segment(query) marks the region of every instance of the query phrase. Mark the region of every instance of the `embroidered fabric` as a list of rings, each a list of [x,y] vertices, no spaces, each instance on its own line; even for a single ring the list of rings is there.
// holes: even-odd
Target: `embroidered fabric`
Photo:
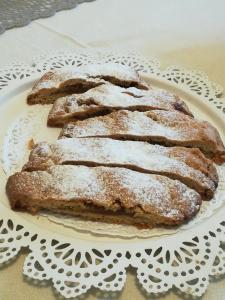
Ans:
[[[89,2],[94,0],[53,0],[55,1],[49,0],[37,0],[15,1],[10,1],[10,5],[8,0],[2,0],[0,4],[0,34],[6,30],[15,27],[20,27],[29,24],[32,20],[49,17],[54,15],[58,11],[67,9],[71,9],[75,7],[79,4],[83,2]]]

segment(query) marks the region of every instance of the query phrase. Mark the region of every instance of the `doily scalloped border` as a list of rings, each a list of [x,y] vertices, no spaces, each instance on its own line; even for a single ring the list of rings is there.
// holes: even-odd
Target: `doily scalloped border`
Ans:
[[[28,226],[27,222],[17,222],[14,212],[6,213],[6,217],[0,219],[0,263],[4,263],[17,255],[22,247],[28,247],[32,251],[25,260],[23,273],[31,278],[42,280],[51,279],[56,290],[67,299],[84,293],[92,286],[108,291],[117,291],[122,289],[126,279],[126,268],[130,265],[137,269],[137,278],[147,292],[156,294],[168,291],[174,286],[184,293],[200,297],[206,290],[210,276],[216,277],[225,273],[225,251],[224,246],[225,238],[225,221],[222,211],[216,213],[217,222],[211,223],[207,220],[208,226],[198,225],[198,232],[191,231],[182,238],[182,232],[175,236],[163,237],[142,242],[142,250],[138,243],[129,244],[129,251],[126,244],[104,246],[100,245],[93,248],[88,244],[74,245],[69,241],[59,236],[47,238],[43,231],[38,232],[36,226]],[[76,53],[61,52],[40,58],[35,58],[32,66],[16,63],[0,70],[0,90],[4,91],[13,82],[24,79],[35,73],[54,68],[59,68],[66,65],[76,65],[94,62],[114,62],[127,64],[142,72],[148,72],[182,86],[200,95],[206,100],[211,102],[221,111],[225,112],[225,103],[219,97],[223,91],[222,87],[210,81],[206,75],[200,72],[192,71],[175,66],[160,71],[160,62],[155,59],[148,59],[132,53],[126,54],[99,51],[93,52],[84,50]],[[8,209],[2,207],[3,212]]]

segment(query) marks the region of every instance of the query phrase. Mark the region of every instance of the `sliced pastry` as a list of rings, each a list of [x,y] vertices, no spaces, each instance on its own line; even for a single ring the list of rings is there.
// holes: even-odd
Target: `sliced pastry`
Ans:
[[[124,109],[132,111],[138,110],[139,111],[147,111],[155,109],[166,110],[176,110],[192,116],[192,115],[185,103],[177,96],[161,89],[141,90],[134,88],[125,89],[111,84],[103,84],[82,94],[74,94],[59,98],[55,101],[48,117],[48,125],[53,126],[61,126],[66,123],[72,121],[109,113],[116,110]]]
[[[118,64],[106,64],[102,65],[90,65],[82,67],[78,67],[63,69],[62,70],[58,69],[45,73],[41,78],[34,86],[28,96],[27,99],[28,104],[48,104],[53,103],[57,98],[76,93],[82,93],[92,88],[107,82],[120,86],[125,87],[136,87],[142,89],[147,89],[149,88],[148,84],[141,80],[137,72],[131,68],[127,66],[123,66]]]
[[[190,149],[179,147],[165,147],[157,145],[152,145],[146,142],[126,141],[120,141],[111,139],[91,138],[74,138],[70,139],[61,139],[52,144],[44,143],[37,144],[30,154],[29,162],[24,166],[23,170],[27,171],[40,170],[44,170],[53,165],[73,164],[77,165],[96,166],[122,167],[132,169],[141,172],[165,175],[173,179],[179,180],[191,188],[195,189],[204,199],[211,199],[218,184],[218,179],[216,170],[211,160],[206,159],[199,149]]]
[[[153,110],[146,112],[130,111],[120,110],[107,115],[88,119],[67,124],[62,130],[60,136],[61,138],[66,137],[108,137],[116,139],[121,139],[145,141],[159,143],[168,146],[183,146],[193,148],[199,148],[202,152],[216,161],[216,162],[221,163],[225,161],[225,148],[218,132],[211,124],[206,121],[199,121],[190,117],[190,116],[174,111]]]
[[[199,194],[182,183],[164,176],[140,173],[135,171],[123,168],[96,167],[94,168],[83,166],[59,165],[51,167],[45,171],[21,172],[15,174],[9,177],[6,188],[12,209],[26,211],[34,214],[43,209],[54,212],[82,217],[90,220],[124,224],[131,224],[143,228],[150,228],[157,224],[162,225],[176,225],[181,224],[193,217],[199,210],[201,203],[201,198]]]

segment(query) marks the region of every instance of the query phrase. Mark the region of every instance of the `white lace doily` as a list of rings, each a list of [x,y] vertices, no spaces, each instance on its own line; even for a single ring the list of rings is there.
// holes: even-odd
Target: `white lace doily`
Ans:
[[[81,222],[75,227],[81,231],[74,236],[75,230],[51,223],[45,218],[27,217],[23,214],[10,211],[5,200],[0,203],[1,212],[0,216],[0,263],[4,263],[17,255],[21,247],[29,247],[31,253],[27,256],[24,266],[24,274],[32,278],[42,280],[51,279],[57,291],[67,298],[73,297],[84,293],[92,286],[97,287],[102,290],[114,291],[120,290],[124,285],[126,276],[126,268],[130,265],[137,268],[137,278],[146,291],[150,293],[160,293],[168,291],[173,286],[188,294],[199,296],[203,294],[207,287],[210,276],[219,276],[225,273],[225,226],[224,207],[225,171],[224,167],[219,167],[220,183],[216,198],[204,205],[201,212],[197,218],[188,224],[176,230],[169,231],[165,229],[139,232],[134,230],[123,231],[120,226],[104,228],[97,226],[91,230],[98,236],[91,236],[89,227],[94,224]],[[199,72],[188,71],[177,67],[172,67],[162,71],[159,62],[154,59],[146,59],[134,54],[118,55],[114,53],[90,52],[83,51],[78,53],[60,53],[36,59],[31,67],[20,64],[15,64],[0,71],[0,96],[7,92],[13,84],[22,84],[32,77],[46,70],[68,66],[76,66],[91,63],[104,63],[113,62],[129,65],[140,71],[152,74],[193,92],[214,104],[221,112],[225,112],[225,101],[219,98],[223,91],[221,87],[209,81],[206,75]],[[10,126],[4,139],[4,146],[2,150],[2,165],[6,173],[14,172],[18,167],[18,161],[27,160],[28,151],[23,151],[29,138],[34,137],[40,141],[43,137],[41,127],[49,108],[41,107],[37,115],[37,106],[26,108],[23,116],[19,116]],[[61,223],[60,218],[50,216],[52,222]],[[73,220],[67,219],[67,227],[73,227]],[[84,231],[84,224],[88,228]]]
[[[27,162],[30,150],[27,146],[28,142],[32,138],[35,143],[43,141],[55,141],[60,133],[60,129],[46,128],[46,121],[51,105],[37,105],[33,106],[26,106],[22,108],[22,114],[15,118],[5,134],[2,147],[2,165],[7,177],[22,169],[23,165]],[[132,226],[115,224],[103,224],[100,222],[86,221],[82,219],[54,214],[42,213],[41,215],[46,217],[52,222],[66,226],[82,232],[90,232],[94,234],[111,236],[129,238],[140,237],[144,238],[169,234],[173,234],[181,230],[193,227],[198,223],[203,221],[203,219],[210,216],[219,208],[223,205],[225,190],[225,167],[217,166],[219,177],[219,184],[214,197],[211,201],[204,201],[199,212],[196,217],[191,220],[188,224],[185,224],[176,228],[164,228],[144,229],[140,230]]]

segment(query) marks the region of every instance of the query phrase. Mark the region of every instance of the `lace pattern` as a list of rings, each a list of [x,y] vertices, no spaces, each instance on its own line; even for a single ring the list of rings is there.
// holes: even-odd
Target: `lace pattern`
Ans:
[[[67,9],[71,9],[75,7],[79,4],[83,2],[89,2],[94,0],[65,0],[61,1],[43,0],[33,0],[25,1],[21,2],[15,1],[9,4],[7,0],[2,0],[0,4],[0,34],[4,32],[7,29],[15,27],[20,27],[29,24],[32,20],[49,17],[54,15],[58,11]]]
[[[137,277],[140,283],[147,292],[156,294],[165,292],[174,286],[184,293],[196,296],[202,295],[206,290],[210,276],[217,277],[225,273],[225,259],[224,238],[225,234],[224,205],[221,204],[210,218],[205,218],[195,226],[167,235],[156,236],[152,238],[128,238],[99,236],[94,239],[87,233],[80,233],[77,238],[69,234],[72,230],[68,229],[68,236],[60,233],[61,226],[52,224],[43,228],[42,224],[49,224],[43,217],[39,217],[39,227],[21,214],[10,211],[4,203],[0,202],[1,210],[4,217],[0,217],[0,263],[4,263],[17,255],[22,247],[29,247],[31,252],[26,258],[23,273],[31,278],[41,280],[51,279],[56,290],[67,298],[74,297],[84,293],[93,286],[105,291],[117,291],[122,289],[126,279],[126,268],[130,265],[137,269]],[[4,93],[12,85],[16,82],[23,82],[30,76],[49,69],[81,65],[89,63],[115,62],[129,65],[140,71],[153,74],[159,78],[163,78],[202,96],[205,100],[213,103],[220,111],[224,111],[225,103],[220,97],[222,88],[208,79],[206,75],[199,72],[191,71],[176,67],[172,67],[165,70],[160,70],[159,60],[143,58],[135,54],[123,54],[83,51],[78,53],[58,53],[42,58],[36,58],[32,67],[17,63],[0,71],[0,93]],[[18,157],[11,166],[17,168]],[[222,178],[225,173],[223,167],[219,171]],[[224,189],[225,181],[223,177],[220,185]],[[22,134],[18,131],[14,133],[15,138]],[[48,230],[56,225],[55,233]],[[41,126],[36,118],[36,126]],[[6,153],[1,154],[6,157],[10,151]],[[32,110],[27,115],[32,117]]]

